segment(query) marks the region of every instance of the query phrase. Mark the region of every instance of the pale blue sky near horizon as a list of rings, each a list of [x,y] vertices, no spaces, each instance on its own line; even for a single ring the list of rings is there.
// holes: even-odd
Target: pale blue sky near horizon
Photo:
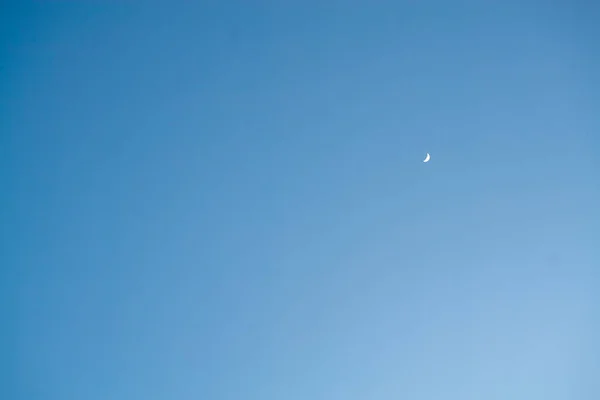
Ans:
[[[368,3],[229,2],[191,6],[71,2],[4,3],[0,18],[1,289],[2,313],[0,398],[15,400],[242,399],[279,400],[438,399],[585,400],[600,399],[600,46],[599,7],[589,2],[426,2]]]

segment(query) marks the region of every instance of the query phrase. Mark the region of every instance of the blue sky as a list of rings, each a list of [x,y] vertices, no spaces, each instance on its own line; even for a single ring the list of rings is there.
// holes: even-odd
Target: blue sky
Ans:
[[[278,5],[274,2],[230,2],[201,6],[157,6],[92,2],[5,3],[1,18],[0,85],[1,270],[3,397],[7,399],[171,399],[345,399],[446,399],[579,400],[600,398],[600,251],[600,79],[599,10],[581,2],[500,2],[493,6],[440,2],[381,3]],[[433,156],[428,164],[421,163],[427,151]]]

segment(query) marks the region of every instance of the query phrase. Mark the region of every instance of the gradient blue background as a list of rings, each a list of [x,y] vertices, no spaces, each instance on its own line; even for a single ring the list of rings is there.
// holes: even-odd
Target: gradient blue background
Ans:
[[[304,2],[303,6],[272,2],[229,2],[195,7],[49,2],[4,4],[1,20],[0,79],[1,200],[2,398],[7,400],[254,399],[424,399],[597,400],[600,396],[600,48],[599,9],[590,2],[496,2],[496,6],[449,2],[365,3]],[[430,164],[421,163],[427,151],[433,155]]]

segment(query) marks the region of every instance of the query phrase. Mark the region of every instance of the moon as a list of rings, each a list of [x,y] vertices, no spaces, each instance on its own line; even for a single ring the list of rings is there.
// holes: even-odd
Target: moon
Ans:
[[[430,160],[430,155],[431,154],[427,153],[425,159],[424,158],[423,162],[426,163]]]

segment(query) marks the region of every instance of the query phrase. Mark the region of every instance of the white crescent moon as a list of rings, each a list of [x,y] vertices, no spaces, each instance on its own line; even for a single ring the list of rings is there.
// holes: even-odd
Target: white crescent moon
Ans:
[[[427,152],[426,157],[423,161],[425,163],[427,163],[430,159],[430,154],[428,153]]]

